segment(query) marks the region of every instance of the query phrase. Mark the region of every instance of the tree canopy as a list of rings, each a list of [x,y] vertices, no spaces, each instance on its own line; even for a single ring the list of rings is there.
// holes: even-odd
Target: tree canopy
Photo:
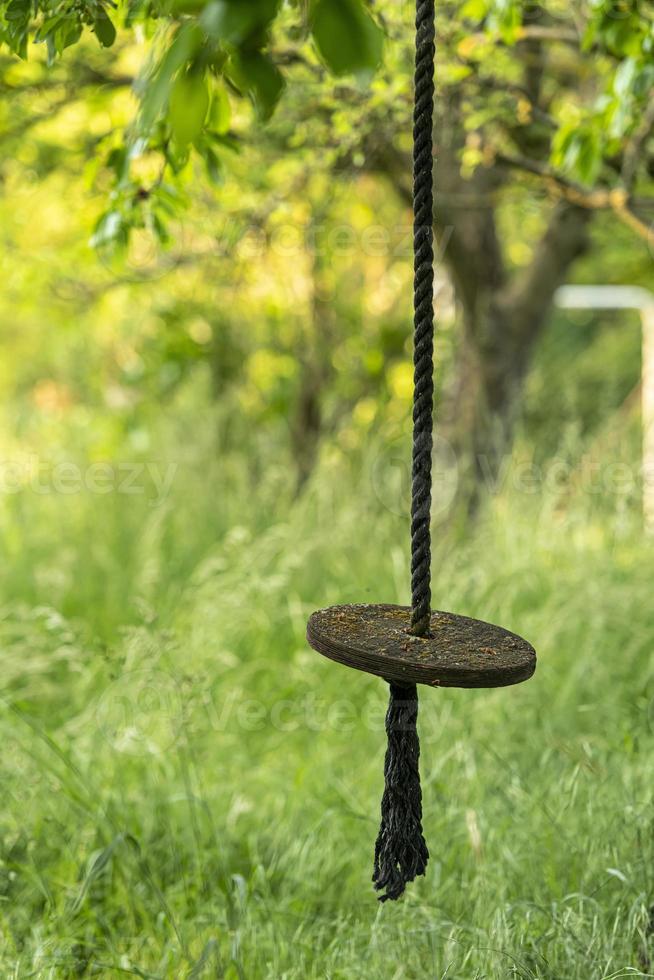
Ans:
[[[16,57],[53,65],[60,58],[71,78],[102,90],[131,85],[139,103],[119,138],[114,134],[94,147],[115,179],[110,202],[96,230],[96,243],[124,244],[132,228],[146,221],[165,240],[167,216],[179,201],[167,181],[178,182],[199,157],[214,181],[243,136],[242,126],[234,124],[233,99],[250,99],[259,123],[270,119],[281,99],[307,98],[307,83],[321,83],[323,99],[311,105],[333,130],[312,136],[329,142],[377,123],[376,106],[393,115],[400,111],[406,129],[406,98],[396,107],[397,45],[405,56],[412,34],[412,5],[358,0],[190,0],[106,2],[99,0],[4,0],[0,5],[0,42]],[[649,220],[633,199],[639,179],[651,177],[652,88],[654,80],[654,7],[650,0],[595,0],[573,7],[558,0],[459,0],[438,5],[440,99],[455,92],[469,136],[461,150],[461,164],[468,173],[497,159],[535,175],[564,197],[586,207],[610,208],[639,235],[652,238]],[[132,78],[114,74],[115,54],[93,59],[84,40],[91,33],[103,49],[135,46]],[[365,109],[352,115],[344,135],[338,131],[338,104],[353,108],[348,92],[366,90]],[[33,85],[46,84],[38,73],[30,75]],[[326,82],[325,70],[337,78],[336,84]],[[79,57],[69,50],[82,46]]]

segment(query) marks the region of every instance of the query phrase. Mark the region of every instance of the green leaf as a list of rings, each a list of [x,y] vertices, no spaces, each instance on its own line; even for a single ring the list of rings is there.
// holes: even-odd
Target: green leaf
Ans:
[[[238,89],[247,92],[251,97],[258,115],[265,120],[270,118],[281,95],[284,87],[284,78],[269,56],[260,52],[248,52],[236,55],[231,60],[228,67],[230,77]]]
[[[193,71],[180,73],[175,80],[171,89],[169,105],[169,119],[172,132],[175,140],[182,147],[194,142],[198,138],[202,131],[209,107],[209,96],[206,79],[204,73]]]
[[[109,211],[101,216],[95,227],[93,235],[90,242],[91,246],[95,248],[107,247],[114,248],[123,248],[127,245],[129,234],[129,229],[121,213],[117,211]]]
[[[62,48],[64,49],[73,45],[78,42],[82,34],[82,25],[78,22],[73,22],[62,28]]]
[[[591,186],[595,184],[602,168],[604,147],[601,131],[588,125],[584,126],[578,124],[571,128],[561,128],[554,142],[552,161],[554,165],[560,167],[566,172],[578,178],[584,183]]]
[[[100,6],[93,23],[93,29],[98,40],[103,48],[110,48],[116,39],[116,29],[109,19],[105,10]]]
[[[210,145],[207,144],[202,146],[200,151],[205,164],[207,175],[212,183],[217,184],[221,182],[222,178],[222,167],[221,162],[218,156]]]
[[[487,14],[490,6],[489,0],[467,0],[462,7],[460,15],[463,19],[467,19],[479,22],[482,21]]]
[[[622,55],[637,54],[640,47],[640,40],[638,31],[634,30],[634,25],[628,18],[619,18],[610,23],[602,34],[603,41],[607,48],[615,54]]]
[[[211,106],[209,120],[209,128],[215,133],[221,135],[226,134],[229,130],[231,122],[231,108],[228,94],[223,84],[220,83],[215,86],[212,96]]]
[[[29,17],[30,4],[27,0],[12,0],[5,12],[5,19],[8,21],[26,21]]]
[[[169,244],[171,239],[167,228],[165,222],[160,215],[154,212],[151,217],[152,228],[159,242],[164,246]]]
[[[169,97],[172,80],[179,69],[189,62],[199,49],[202,42],[202,32],[194,25],[185,23],[178,30],[171,44],[159,62],[151,77],[139,80],[138,86],[142,93],[140,124],[142,129],[149,129],[162,112]]]
[[[588,129],[582,132],[579,137],[579,148],[576,168],[579,175],[586,184],[593,185],[600,173],[602,165],[602,140],[598,131]]]
[[[522,22],[522,5],[514,0],[492,0],[490,6],[489,27],[498,30],[502,38],[507,45],[515,44],[519,36],[519,32]]]
[[[103,47],[111,47],[115,41],[116,37],[116,29],[106,12],[103,8],[99,8],[94,23],[94,31],[100,43]]]
[[[60,23],[64,18],[63,14],[58,14],[48,18],[47,17],[34,33],[34,43],[42,43],[47,37]]]
[[[46,38],[47,62],[48,67],[51,67],[55,62],[57,54],[57,46],[54,34],[49,34]]]
[[[128,175],[129,165],[129,160],[126,147],[123,145],[112,149],[107,157],[106,164],[114,173],[115,177],[118,182],[122,181]]]
[[[616,95],[621,99],[626,99],[631,93],[637,74],[638,65],[634,58],[626,58],[619,66],[615,74],[613,87]]]
[[[265,32],[277,14],[280,6],[279,0],[220,0],[213,0],[205,9],[201,19],[201,24],[209,36],[239,46],[254,36]]]
[[[313,8],[312,21],[312,31],[319,53],[334,74],[339,75],[362,71],[373,71],[381,60],[383,45],[383,35],[381,30],[368,13],[361,0],[316,0]]]

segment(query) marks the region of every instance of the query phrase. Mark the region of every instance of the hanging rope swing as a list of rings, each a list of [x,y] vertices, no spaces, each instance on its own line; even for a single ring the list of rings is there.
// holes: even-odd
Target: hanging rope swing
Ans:
[[[537,668],[534,647],[518,636],[496,626],[457,615],[431,611],[431,516],[434,372],[433,357],[434,340],[433,147],[435,40],[434,0],[417,0],[414,126],[414,389],[411,527],[411,608],[389,605],[354,605],[333,607],[316,612],[308,619],[307,640],[316,651],[339,663],[381,677],[390,684],[390,700],[386,718],[388,745],[385,760],[385,786],[381,807],[381,824],[375,848],[373,881],[382,901],[399,899],[409,882],[426,872],[429,855],[422,828],[422,796],[419,771],[418,706],[417,683],[435,687],[492,688],[513,685],[529,679]]]

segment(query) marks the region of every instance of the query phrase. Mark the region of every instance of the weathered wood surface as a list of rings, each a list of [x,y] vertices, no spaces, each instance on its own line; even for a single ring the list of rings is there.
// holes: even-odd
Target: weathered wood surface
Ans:
[[[431,622],[431,635],[425,639],[410,635],[411,609],[393,605],[347,605],[333,607],[315,612],[308,621],[307,641],[319,653],[344,665],[379,676],[389,681],[426,684],[433,687],[492,688],[513,685],[530,679],[536,668],[536,654],[532,646],[522,638],[500,627],[447,612],[433,612]]]

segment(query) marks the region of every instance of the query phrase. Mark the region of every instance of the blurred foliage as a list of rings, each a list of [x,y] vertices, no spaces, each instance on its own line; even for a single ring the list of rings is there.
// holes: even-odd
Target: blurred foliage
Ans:
[[[93,459],[150,451],[152,422],[188,380],[206,378],[213,398],[250,427],[251,452],[263,431],[290,466],[311,471],[322,435],[347,455],[378,431],[390,442],[408,436],[412,370],[410,361],[411,217],[405,202],[369,162],[377,150],[409,150],[413,30],[411,4],[322,4],[232,3],[227,0],[196,9],[135,4],[105,10],[119,30],[110,56],[83,32],[75,45],[54,60],[34,40],[85,21],[101,8],[32,6],[5,37],[13,52],[0,58],[2,337],[0,388],[6,402],[4,453],[35,446],[55,457],[70,440]],[[584,181],[586,151],[572,151],[571,133],[595,132],[601,164],[591,164],[601,185],[619,186],[613,156],[634,137],[649,92],[651,4],[589,4],[574,13],[563,4],[546,4],[538,21],[528,4],[471,2],[449,5],[439,18],[439,106],[455,92],[463,105],[469,133],[460,166],[482,169],[518,132],[534,141],[544,126],[561,169]],[[600,362],[575,349],[580,329],[562,321],[547,343],[588,375],[588,403],[582,411],[576,394],[560,398],[555,415],[549,392],[563,377],[542,354],[530,383],[526,433],[554,452],[566,419],[584,415],[584,435],[613,411],[638,379],[631,332],[615,329],[610,361],[617,397],[592,409]],[[521,270],[531,263],[548,214],[544,188],[517,173],[496,202],[503,247],[510,269]],[[650,283],[652,253],[606,213],[594,224],[594,247],[576,272],[583,281]],[[534,119],[520,83],[526,39],[534,29],[545,30],[550,117]],[[439,395],[448,387],[457,340],[453,300],[446,275],[439,275]],[[331,37],[356,39],[362,31],[367,42],[353,46],[368,63],[355,64],[345,42],[330,56]],[[608,328],[594,319],[581,331],[590,351]],[[262,67],[260,90],[245,85],[248,57]],[[266,71],[284,76],[284,93],[266,124],[278,92]],[[648,186],[647,154],[638,157],[637,186]],[[609,118],[617,106],[623,114],[619,133]],[[242,445],[243,432],[235,427],[231,445]],[[87,246],[93,223],[95,256]],[[60,19],[47,28],[46,11]],[[388,39],[382,55],[380,28]]]
[[[48,67],[38,53],[25,62],[10,56],[1,62],[0,139],[5,150],[0,164],[3,290],[0,300],[4,357],[0,363],[0,387],[6,403],[3,453],[22,447],[56,456],[71,441],[96,460],[127,452],[148,454],[154,418],[191,376],[209,378],[213,396],[251,427],[251,451],[263,431],[294,468],[299,450],[293,438],[306,389],[320,390],[321,430],[342,453],[353,452],[378,430],[390,441],[407,438],[412,372],[410,360],[411,218],[404,201],[388,192],[388,183],[366,166],[365,144],[408,146],[413,34],[408,4],[392,10],[379,3],[374,10],[391,39],[377,74],[332,80],[321,67],[319,50],[294,32],[300,9],[283,7],[268,23],[266,46],[290,78],[273,119],[260,127],[230,78],[211,76],[210,121],[195,142],[216,149],[215,155],[195,152],[174,172],[133,124],[144,113],[144,92],[156,91],[152,73],[172,49],[159,34],[194,24],[195,13],[184,13],[177,28],[164,16],[154,29],[120,33],[110,57],[82,37],[77,48]],[[467,5],[462,18],[442,22],[441,98],[453,86],[468,100],[471,136],[461,164],[474,165],[477,130],[514,124],[522,103],[508,83],[517,69],[512,62],[522,20],[498,19],[500,8]],[[652,254],[607,215],[595,224],[593,249],[578,269],[581,280],[650,283]],[[529,264],[544,223],[543,191],[518,176],[498,202],[500,230],[509,264],[517,270]],[[583,68],[584,85],[578,84],[579,65],[565,45],[552,53],[553,70],[568,76],[552,107],[578,105],[590,117],[623,61],[604,39]],[[554,451],[563,422],[535,421],[553,410],[549,392],[563,376],[538,361],[530,391],[541,394],[527,408],[533,435]],[[188,58],[161,90],[161,132],[189,125],[187,87],[196,83]],[[440,393],[446,386],[456,340],[451,295],[444,275],[438,289]],[[620,396],[595,410],[597,425],[638,381],[634,353],[608,356]],[[561,364],[572,359],[567,346],[579,330],[565,322],[548,343],[561,346]],[[110,195],[123,203],[100,219],[94,236],[95,254],[88,248],[88,231]],[[583,432],[590,433],[597,376],[590,371]],[[616,346],[632,352],[633,334],[612,327]],[[594,319],[586,326],[584,343],[591,345],[606,327]],[[557,409],[573,421],[580,403],[565,396]],[[584,30],[591,30],[600,13],[597,6],[587,8]],[[644,96],[634,78],[633,125]],[[507,78],[507,88],[488,87],[491,70]],[[592,43],[598,46],[611,25],[604,23]],[[149,13],[131,10],[130,17],[149,23]],[[243,432],[235,427],[231,445],[242,445]],[[633,34],[644,45],[639,20]],[[556,24],[569,16],[557,7]]]
[[[13,59],[6,64],[5,89],[15,95],[9,130],[17,136],[35,120],[24,104],[43,103],[43,112],[65,114],[71,102],[78,118],[89,99],[103,103],[113,122],[102,131],[81,134],[84,154],[93,159],[109,202],[97,224],[93,242],[100,248],[124,249],[134,231],[147,231],[165,244],[175,233],[169,226],[187,198],[186,190],[197,178],[196,160],[201,162],[209,180],[217,184],[246,142],[272,139],[312,170],[317,152],[341,167],[356,161],[366,137],[382,119],[393,140],[407,125],[413,20],[412,3],[377,2],[372,10],[364,0],[154,0],[104,3],[99,0],[2,0],[0,39],[14,56],[30,62],[20,67]],[[653,36],[654,7],[651,0],[597,0],[572,8],[559,0],[535,4],[521,0],[462,0],[439,5],[439,91],[444,101],[452,90],[462,100],[470,137],[462,163],[470,171],[517,142],[536,151],[544,142],[553,172],[588,187],[609,187],[628,195],[639,178],[647,175],[651,160],[635,152],[641,139],[642,119],[654,81]],[[544,79],[549,110],[541,112],[523,76],[525,49],[535,41],[549,48]],[[285,120],[267,137],[261,127],[281,102]],[[110,57],[89,47],[87,33],[94,33],[101,47],[113,46]],[[43,147],[42,167],[55,166],[57,158]],[[249,99],[259,120],[254,123],[240,102]],[[622,168],[615,162],[626,153]]]

